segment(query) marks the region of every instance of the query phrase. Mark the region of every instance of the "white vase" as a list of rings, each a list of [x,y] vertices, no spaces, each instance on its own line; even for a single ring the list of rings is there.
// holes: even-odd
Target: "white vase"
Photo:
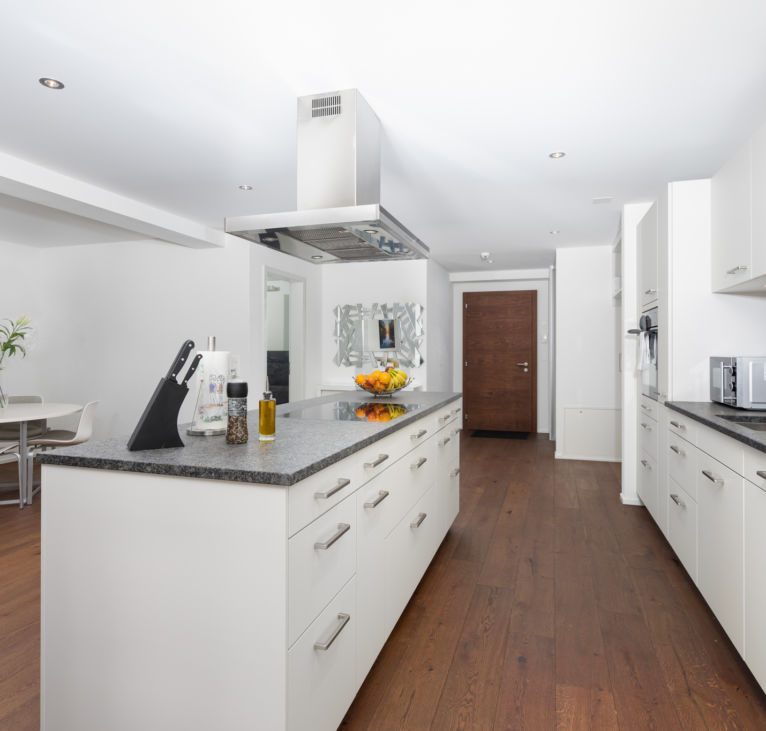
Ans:
[[[0,408],[6,407],[7,403],[7,396],[5,391],[3,387],[3,379],[2,372],[0,372]]]

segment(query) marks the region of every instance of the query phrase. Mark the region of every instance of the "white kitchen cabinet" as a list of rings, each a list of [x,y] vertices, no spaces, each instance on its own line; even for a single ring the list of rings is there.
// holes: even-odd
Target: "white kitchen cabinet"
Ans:
[[[752,150],[751,193],[752,219],[751,244],[751,257],[754,277],[766,277],[766,126],[763,126],[751,140]],[[765,282],[757,282],[761,285]]]
[[[212,729],[335,730],[448,529],[459,499],[458,399],[290,487],[285,486],[44,464],[43,579],[42,728],[69,731],[91,728],[206,731]],[[72,603],[72,597],[87,597],[87,601]],[[442,480],[452,470],[452,481]]]
[[[766,687],[766,532],[766,493],[763,488],[746,480],[744,484],[744,658],[749,668],[762,687]]]
[[[643,311],[657,301],[659,285],[658,260],[658,209],[657,204],[653,203],[637,226],[637,240],[639,267],[639,288],[641,308]]]
[[[712,255],[711,270],[713,291],[724,291],[753,277],[751,251],[751,143],[747,142],[736,154],[732,156],[712,178],[712,210],[711,215]]]
[[[701,451],[698,462],[697,486],[698,540],[698,587],[724,629],[739,652],[743,651],[743,478],[708,454]]]
[[[698,553],[697,502],[672,478],[668,478],[668,540],[692,580],[697,584],[698,571],[697,567]]]

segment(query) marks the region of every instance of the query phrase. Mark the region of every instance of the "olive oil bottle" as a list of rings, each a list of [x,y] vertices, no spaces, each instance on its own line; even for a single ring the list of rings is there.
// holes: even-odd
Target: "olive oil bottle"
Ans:
[[[263,398],[259,403],[259,441],[273,441],[275,438],[275,418],[276,414],[275,412],[276,402],[269,388],[267,380],[266,389],[263,394]]]

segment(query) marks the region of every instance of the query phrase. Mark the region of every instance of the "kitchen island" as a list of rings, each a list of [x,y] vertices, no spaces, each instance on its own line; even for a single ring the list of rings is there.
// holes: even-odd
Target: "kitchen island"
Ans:
[[[459,497],[460,394],[404,392],[391,399],[374,399],[360,392],[339,394],[278,407],[276,442],[257,442],[257,412],[249,418],[250,440],[246,445],[227,445],[223,437],[185,437],[186,448],[128,452],[125,438],[94,442],[43,454],[41,719],[43,729],[336,729],[457,513]]]

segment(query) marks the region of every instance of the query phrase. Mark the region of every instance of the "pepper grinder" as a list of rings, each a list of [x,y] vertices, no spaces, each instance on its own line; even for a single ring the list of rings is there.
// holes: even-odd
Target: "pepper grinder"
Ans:
[[[247,408],[248,383],[238,380],[231,380],[227,385],[228,409],[228,414],[226,438],[227,443],[232,444],[242,444],[248,442]]]

